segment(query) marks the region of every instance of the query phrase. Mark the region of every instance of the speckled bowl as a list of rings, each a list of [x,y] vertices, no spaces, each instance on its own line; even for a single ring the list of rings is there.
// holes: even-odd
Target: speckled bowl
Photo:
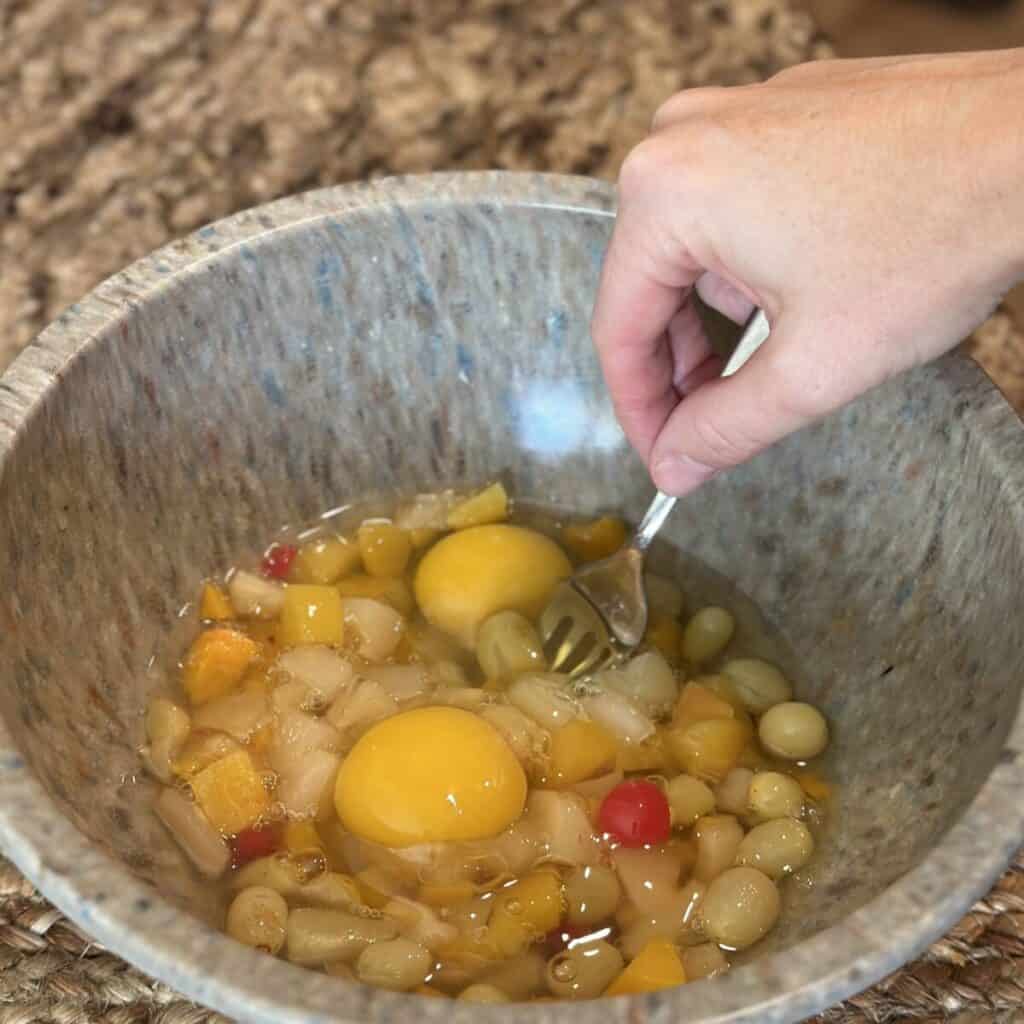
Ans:
[[[616,427],[588,341],[587,318],[614,209],[611,188],[585,179],[474,173],[402,180],[309,193],[236,216],[171,245],[107,282],[55,322],[0,381],[0,839],[4,850],[47,896],[105,945],[184,992],[245,1022],[476,1021],[794,1021],[868,985],[938,937],[991,884],[1024,836],[1024,726],[1018,718],[1024,633],[1024,431],[1009,408],[973,364],[952,358],[903,378],[686,500],[668,526],[669,536],[711,568],[692,570],[714,591],[714,569],[735,581],[783,633],[801,692],[822,706],[834,723],[834,769],[842,790],[838,817],[809,885],[789,887],[787,915],[770,946],[725,978],[647,997],[577,1005],[487,1008],[387,994],[294,968],[236,945],[207,924],[217,907],[148,812],[149,788],[137,780],[141,709],[165,662],[177,612],[201,578],[262,543],[278,527],[371,492],[408,491],[505,475],[519,495],[588,510],[641,510],[650,486]]]

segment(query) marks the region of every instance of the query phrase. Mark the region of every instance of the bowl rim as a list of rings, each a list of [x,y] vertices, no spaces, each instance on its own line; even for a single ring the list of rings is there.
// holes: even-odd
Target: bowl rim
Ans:
[[[315,974],[247,949],[166,901],[78,830],[37,780],[0,718],[0,848],[55,906],[117,955],[196,1000],[240,1020],[279,1024],[396,1019],[411,1013],[464,1024],[484,1018],[514,1022],[547,1018],[570,1022],[686,1019],[714,1023],[798,1021],[874,983],[936,941],[998,878],[1024,838],[1024,803],[1016,799],[1024,779],[1024,710],[1019,709],[998,763],[958,820],[920,864],[840,922],[780,953],[768,954],[732,971],[727,979],[647,995],[576,1004],[517,1004],[489,1007],[389,993]],[[62,314],[14,360],[0,380],[0,480],[7,470],[11,454],[71,361],[102,339],[141,303],[236,246],[266,241],[276,232],[297,230],[306,223],[376,208],[430,204],[499,205],[573,212],[602,219],[614,217],[615,190],[608,182],[565,175],[488,171],[416,175],[331,187],[280,199],[222,219],[155,251],[104,282]],[[973,361],[949,355],[921,372],[973,409],[971,433],[980,455],[1011,484],[1018,500],[1024,493],[1024,429],[1008,403]],[[1010,500],[1012,523],[1024,550],[1024,502]],[[19,815],[17,808],[32,805],[42,810],[32,815]]]

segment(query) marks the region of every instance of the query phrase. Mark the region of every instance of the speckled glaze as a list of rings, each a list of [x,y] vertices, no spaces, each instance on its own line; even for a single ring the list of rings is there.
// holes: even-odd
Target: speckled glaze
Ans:
[[[587,319],[614,210],[611,188],[585,179],[487,173],[400,179],[310,193],[232,217],[154,254],[103,285],[55,322],[0,380],[0,845],[49,898],[107,946],[180,990],[241,1020],[279,1024],[366,1020],[622,1022],[795,1021],[870,984],[936,939],[991,883],[1024,837],[1024,725],[1018,717],[1024,637],[1024,430],[1009,408],[974,365],[954,357],[906,376],[683,501],[666,528],[670,538],[740,587],[781,631],[792,650],[800,691],[825,709],[834,726],[833,765],[843,793],[838,819],[810,885],[788,887],[788,915],[771,946],[725,979],[650,996],[586,1004],[483,1007],[388,994],[291,967],[236,945],[209,926],[220,911],[151,816],[135,750],[146,695],[159,683],[178,609],[201,578],[263,542],[277,528],[370,493],[406,492],[503,475],[518,495],[588,510],[642,511],[650,486],[616,426],[588,340]]]

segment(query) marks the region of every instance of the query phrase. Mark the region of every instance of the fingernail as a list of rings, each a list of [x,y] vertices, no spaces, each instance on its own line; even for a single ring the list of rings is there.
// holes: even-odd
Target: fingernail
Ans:
[[[719,470],[698,462],[684,455],[672,455],[660,458],[653,467],[652,474],[656,486],[661,490],[672,495],[681,496],[695,489],[713,477]]]

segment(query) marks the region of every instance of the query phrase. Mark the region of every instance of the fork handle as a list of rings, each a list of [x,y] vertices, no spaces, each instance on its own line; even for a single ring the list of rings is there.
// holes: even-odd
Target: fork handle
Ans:
[[[736,373],[752,356],[761,346],[770,333],[770,327],[763,311],[757,310],[750,319],[737,345],[726,364],[721,375],[725,378]],[[631,547],[640,552],[646,551],[675,505],[677,498],[658,491],[645,513],[632,540]]]

